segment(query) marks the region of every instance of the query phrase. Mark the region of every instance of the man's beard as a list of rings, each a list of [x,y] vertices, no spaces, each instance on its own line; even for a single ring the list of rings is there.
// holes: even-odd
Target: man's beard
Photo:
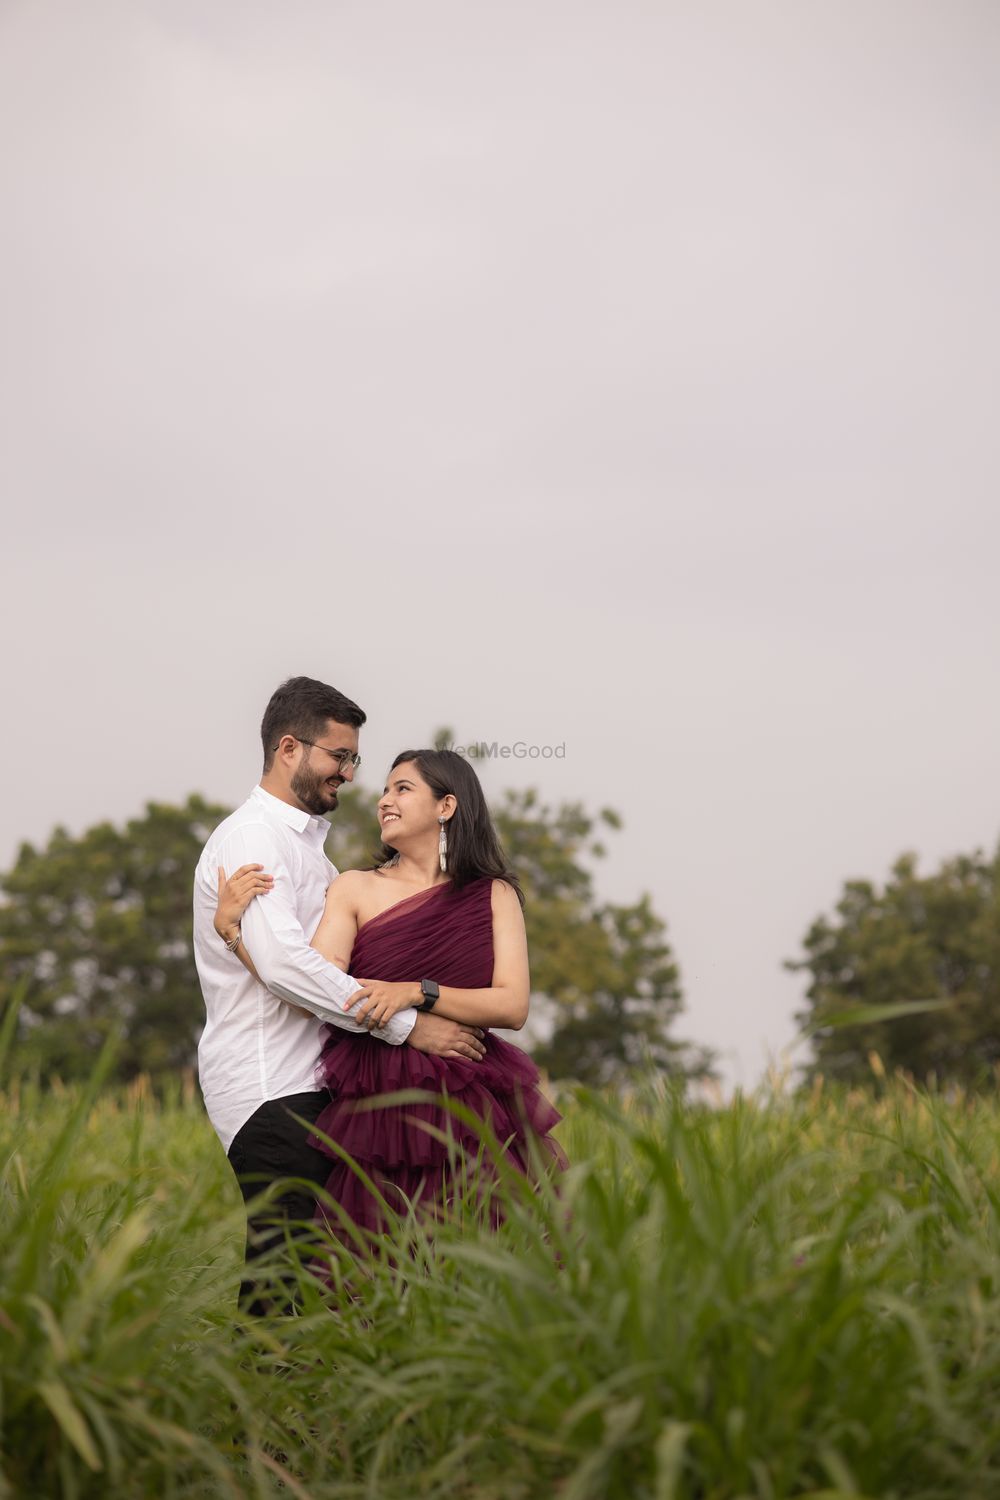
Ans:
[[[329,779],[316,772],[307,762],[303,761],[296,770],[290,782],[291,789],[303,807],[315,815],[323,815],[331,811],[337,802],[329,800],[331,791],[339,790],[339,785],[335,788],[330,788],[326,784]]]

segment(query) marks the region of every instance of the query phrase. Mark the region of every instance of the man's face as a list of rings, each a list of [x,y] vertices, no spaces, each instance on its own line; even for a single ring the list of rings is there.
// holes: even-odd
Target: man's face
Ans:
[[[358,729],[328,719],[324,732],[316,736],[317,743],[313,745],[300,741],[300,758],[290,780],[290,788],[303,808],[313,814],[322,815],[333,811],[338,805],[338,791],[342,784],[353,779],[354,769],[349,759],[339,765],[335,755],[341,752],[356,753],[358,748]]]

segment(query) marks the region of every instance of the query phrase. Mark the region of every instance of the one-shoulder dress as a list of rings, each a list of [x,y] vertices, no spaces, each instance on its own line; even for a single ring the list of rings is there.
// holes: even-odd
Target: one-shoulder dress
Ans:
[[[433,1215],[467,1185],[470,1167],[483,1180],[482,1132],[444,1107],[447,1098],[487,1125],[509,1163],[522,1174],[531,1175],[540,1164],[566,1165],[562,1150],[549,1133],[561,1117],[540,1091],[538,1069],[520,1048],[487,1033],[485,1059],[475,1062],[427,1055],[407,1045],[390,1045],[372,1036],[330,1027],[319,1065],[318,1083],[331,1091],[331,1102],[318,1117],[315,1128],[336,1142],[361,1167],[394,1212],[406,1214],[409,1204]],[[444,883],[399,901],[358,928],[350,968],[355,976],[394,982],[434,979],[443,987],[490,988],[493,974],[492,879],[484,876],[459,889]],[[360,1229],[379,1235],[386,1227],[383,1208],[355,1171],[317,1136],[311,1142],[332,1158],[326,1192]],[[421,1090],[434,1097],[420,1101],[372,1106],[372,1100],[404,1090]]]

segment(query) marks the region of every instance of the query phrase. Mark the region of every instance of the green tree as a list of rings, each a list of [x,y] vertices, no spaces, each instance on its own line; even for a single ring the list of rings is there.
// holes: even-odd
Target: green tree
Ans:
[[[648,894],[628,906],[597,900],[590,865],[605,854],[601,833],[621,827],[617,813],[605,807],[594,818],[578,804],[543,805],[534,791],[507,792],[494,814],[507,854],[524,887],[533,991],[543,1004],[552,1027],[551,1035],[533,1049],[536,1060],[556,1077],[571,1077],[591,1085],[621,1083],[640,1065],[678,1076],[702,1076],[712,1071],[709,1053],[672,1038],[671,1028],[683,1007],[679,971],[666,937],[665,923],[653,910]]]
[[[154,804],[122,830],[103,823],[74,839],[58,828],[43,850],[24,845],[12,870],[2,881],[4,900],[0,907],[0,1001],[7,1002],[19,983],[28,983],[21,1028],[21,1058],[44,1073],[71,1077],[89,1071],[96,1049],[114,1024],[126,1032],[118,1067],[125,1078],[141,1070],[158,1074],[192,1062],[204,1013],[191,948],[191,881],[202,844],[226,811],[193,795],[181,809]],[[590,866],[605,852],[597,833],[618,827],[618,817],[608,808],[593,817],[577,804],[546,807],[533,791],[507,792],[494,813],[509,856],[525,887],[533,987],[537,1004],[547,1013],[551,1034],[536,1049],[536,1058],[555,1075],[593,1083],[619,1082],[641,1063],[678,1075],[708,1072],[708,1055],[675,1041],[669,1033],[682,1004],[678,968],[648,895],[631,905],[598,902]],[[376,794],[358,788],[342,795],[328,849],[339,868],[370,867],[377,850]]]
[[[918,875],[916,856],[908,852],[897,860],[883,889],[863,879],[846,882],[833,916],[820,915],[803,939],[804,957],[786,962],[786,968],[810,975],[806,1008],[797,1018],[814,1028],[812,1072],[854,1082],[872,1079],[868,1053],[877,1051],[886,1069],[904,1069],[918,1078],[995,1084],[1000,1053],[1000,847],[990,860],[980,852],[946,861],[932,875]],[[839,1016],[858,1007],[879,1007],[878,1018],[859,1024],[841,1024]],[[940,1002],[936,1009],[893,1016],[894,1008],[921,1001]]]
[[[26,1066],[67,1078],[88,1072],[108,1030],[118,1025],[125,1031],[118,1064],[123,1078],[144,1070],[157,1074],[191,1063],[205,1014],[192,955],[192,874],[206,836],[228,811],[193,795],[182,808],[150,803],[144,815],[119,829],[102,822],[76,839],[58,827],[43,850],[23,844],[13,868],[3,879],[0,915],[0,1000],[6,1005],[22,984],[26,994],[20,1022],[20,1055]]]

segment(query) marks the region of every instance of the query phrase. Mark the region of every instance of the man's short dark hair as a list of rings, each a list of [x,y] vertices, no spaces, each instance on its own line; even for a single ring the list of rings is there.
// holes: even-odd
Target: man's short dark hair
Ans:
[[[305,740],[314,740],[322,735],[329,720],[359,728],[366,722],[366,714],[358,705],[331,686],[307,677],[294,677],[281,684],[273,694],[266,708],[261,727],[265,772],[270,769],[278,743],[286,733]]]

